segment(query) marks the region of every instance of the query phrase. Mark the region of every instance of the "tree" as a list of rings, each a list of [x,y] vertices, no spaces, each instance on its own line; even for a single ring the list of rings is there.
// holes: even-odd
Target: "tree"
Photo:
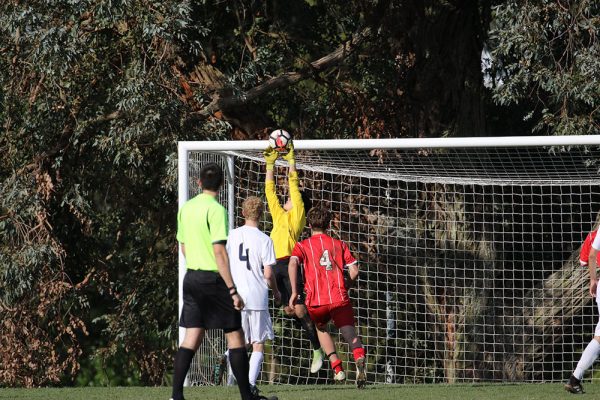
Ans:
[[[189,4],[178,2],[129,2],[106,4],[89,1],[21,2],[3,2],[0,13],[2,107],[0,114],[2,129],[0,144],[4,158],[0,171],[2,195],[0,202],[0,254],[2,333],[2,384],[33,386],[72,381],[81,364],[95,354],[107,362],[117,357],[125,369],[133,366],[141,383],[160,383],[173,342],[176,290],[176,271],[174,239],[173,152],[176,139],[190,137],[185,128],[187,108],[177,95],[178,81],[172,70],[174,48],[185,42],[189,52],[199,51],[193,39],[188,41],[184,29],[192,29]]]
[[[232,24],[239,38],[233,39],[227,30],[211,31],[210,38],[212,59],[187,67],[188,74],[183,70],[181,75],[189,88],[188,98],[204,96],[196,105],[200,116],[217,115],[243,131],[241,137],[258,137],[265,128],[287,122],[300,137],[398,137],[437,136],[441,134],[484,135],[486,130],[480,54],[486,34],[490,8],[488,2],[452,1],[431,0],[422,2],[367,1],[361,2],[288,2],[284,8],[273,2],[237,2],[230,7],[213,7],[209,17],[215,24]],[[231,67],[237,70],[232,74],[225,73]]]
[[[598,40],[600,6],[597,2],[585,0],[554,1],[546,0],[535,0],[522,2],[508,1],[494,8],[494,16],[490,36],[493,52],[493,67],[490,73],[495,79],[493,94],[494,101],[501,105],[519,104],[522,108],[522,118],[533,121],[534,132],[564,135],[598,134],[600,130],[599,116],[600,96],[600,44]]]
[[[284,126],[300,138],[341,137],[408,137],[454,135],[482,135],[505,124],[506,105],[525,101],[531,112],[526,116],[545,132],[597,132],[597,19],[592,18],[598,6],[588,0],[571,1],[569,11],[545,1],[527,2],[523,10],[508,1],[490,11],[496,2],[459,0],[410,2],[385,0],[341,1],[306,0],[209,2],[162,0],[105,2],[56,0],[23,2],[10,0],[0,4],[0,149],[4,157],[0,169],[0,315],[5,322],[0,326],[0,384],[29,386],[73,382],[82,363],[90,369],[99,364],[124,369],[114,376],[130,376],[145,384],[159,384],[171,360],[176,322],[175,168],[177,140],[212,140],[260,138],[273,127]],[[485,42],[494,50],[498,80],[493,93],[500,106],[490,108],[479,60]],[[537,23],[529,37],[518,29],[526,17]],[[513,129],[526,134],[529,121],[519,121]],[[517,90],[520,86],[533,90],[543,107],[528,92]],[[554,24],[551,29],[541,22],[546,18]],[[493,38],[487,38],[493,16]]]

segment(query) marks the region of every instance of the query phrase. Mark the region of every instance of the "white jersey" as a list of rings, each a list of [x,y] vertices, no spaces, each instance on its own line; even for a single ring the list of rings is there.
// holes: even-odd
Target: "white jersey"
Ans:
[[[244,309],[251,310],[268,310],[268,287],[264,279],[263,266],[274,266],[276,262],[274,247],[271,238],[255,227],[245,225],[230,231],[227,243],[227,250],[230,262],[230,267],[233,279],[239,293],[244,301],[245,305]]]
[[[598,231],[599,234],[597,234],[592,244],[592,247],[596,250],[600,250],[600,228]]]

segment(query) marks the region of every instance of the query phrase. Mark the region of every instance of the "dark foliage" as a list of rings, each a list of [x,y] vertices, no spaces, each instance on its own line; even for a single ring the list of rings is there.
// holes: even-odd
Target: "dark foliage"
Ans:
[[[518,7],[511,2],[429,0],[416,2],[374,0],[354,1],[209,1],[7,1],[0,3],[0,189],[0,385],[26,386],[81,383],[160,384],[171,361],[176,329],[175,165],[177,140],[214,140],[258,138],[274,126],[286,126],[299,138],[344,137],[406,137],[456,135],[465,136],[499,132],[528,135],[531,126],[548,133],[597,133],[598,67],[597,5],[587,0],[571,1],[566,9],[541,0]],[[486,42],[498,61],[494,71],[506,84],[493,87],[496,106],[488,109],[492,93],[484,88],[479,57]],[[518,34],[526,14],[533,21],[530,35]],[[504,107],[518,102],[528,122]],[[364,237],[367,255],[372,244]]]

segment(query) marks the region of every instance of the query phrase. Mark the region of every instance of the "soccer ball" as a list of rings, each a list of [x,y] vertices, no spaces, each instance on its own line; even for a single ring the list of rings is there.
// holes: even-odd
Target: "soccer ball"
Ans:
[[[292,138],[290,133],[282,129],[276,129],[270,133],[269,138],[269,145],[274,149],[279,152],[283,152],[287,151],[288,145],[292,142]]]

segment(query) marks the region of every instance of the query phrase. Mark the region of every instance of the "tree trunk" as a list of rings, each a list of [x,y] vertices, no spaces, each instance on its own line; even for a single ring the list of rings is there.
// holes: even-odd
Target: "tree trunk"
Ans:
[[[502,368],[506,375],[506,379],[513,381],[540,379],[541,368],[534,368],[538,365],[546,361],[544,348],[561,342],[563,338],[564,328],[575,315],[581,314],[582,309],[591,303],[593,299],[588,293],[589,279],[587,269],[579,264],[579,249],[571,256],[562,269],[552,274],[536,288],[530,290],[524,297],[527,301],[521,306],[512,309],[523,313],[521,314],[506,316],[496,324],[504,330],[504,341],[502,345],[504,349],[508,348],[513,350],[506,354]]]
[[[472,136],[485,136],[486,132],[484,101],[483,75],[481,69],[481,55],[488,20],[489,4],[465,0],[449,2],[431,1],[409,2],[402,6],[402,12],[397,15],[398,20],[391,24],[392,48],[397,48],[400,66],[406,78],[400,84],[400,91],[404,93],[398,101],[399,106],[395,113],[402,116],[403,120],[400,124],[407,130],[409,137],[437,137],[441,135]]]
[[[419,273],[420,285],[424,294],[425,302],[436,327],[436,342],[444,344],[440,349],[436,349],[444,369],[444,378],[447,383],[455,383],[458,379],[477,378],[478,373],[474,367],[468,367],[465,363],[467,351],[476,355],[479,351],[475,345],[463,345],[477,341],[472,339],[480,334],[474,330],[482,324],[477,321],[490,312],[489,297],[489,289],[485,288],[486,283],[493,279],[492,261],[495,257],[495,252],[485,230],[476,237],[474,226],[477,222],[476,217],[471,221],[465,216],[473,212],[467,208],[463,195],[451,186],[435,184],[428,191],[432,195],[426,203],[429,209],[421,220],[423,225],[420,230],[433,236],[436,248],[447,255],[434,259],[434,265],[425,265]],[[473,287],[465,287],[458,284],[461,280],[469,283]],[[473,276],[468,281],[465,277],[467,271],[471,271]],[[440,274],[444,279],[437,278],[439,270],[445,270]],[[467,359],[478,359],[477,355]]]

